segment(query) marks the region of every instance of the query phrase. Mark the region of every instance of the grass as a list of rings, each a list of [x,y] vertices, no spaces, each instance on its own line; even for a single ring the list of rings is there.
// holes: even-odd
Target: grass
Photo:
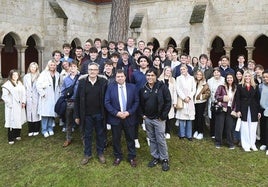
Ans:
[[[219,149],[215,149],[214,145],[210,138],[206,138],[201,141],[194,140],[192,143],[187,140],[180,140],[176,137],[175,128],[168,143],[171,170],[167,172],[161,172],[161,164],[153,168],[148,168],[147,163],[151,158],[145,138],[145,133],[140,130],[140,137],[141,149],[137,149],[137,156],[138,164],[137,168],[131,168],[128,162],[124,161],[117,167],[112,166],[113,159],[112,146],[108,147],[105,153],[107,163],[103,165],[99,163],[95,154],[94,158],[85,166],[80,165],[80,162],[83,157],[83,149],[78,130],[74,134],[74,140],[72,144],[66,148],[61,148],[64,141],[65,134],[61,132],[59,127],[56,127],[54,136],[46,139],[40,135],[36,137],[27,137],[27,126],[23,125],[22,136],[22,141],[17,142],[13,145],[7,144],[7,132],[4,126],[4,114],[3,103],[0,103],[0,118],[2,126],[0,128],[0,186],[58,186],[62,187],[111,186],[203,186],[268,186],[268,156],[262,151],[248,153],[243,152],[239,146],[234,150],[230,150],[226,147]],[[126,154],[125,141],[123,137],[123,150]]]

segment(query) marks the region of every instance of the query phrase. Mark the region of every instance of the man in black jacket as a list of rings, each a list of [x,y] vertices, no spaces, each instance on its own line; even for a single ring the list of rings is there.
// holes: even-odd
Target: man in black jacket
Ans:
[[[75,100],[75,107],[74,114],[76,123],[81,125],[82,132],[84,136],[84,158],[81,163],[83,165],[87,164],[92,157],[92,144],[93,130],[95,127],[96,137],[96,147],[99,160],[101,163],[105,163],[105,159],[103,154],[105,142],[105,125],[104,121],[105,115],[104,102],[104,98],[107,85],[107,79],[100,77],[98,77],[99,69],[99,65],[96,63],[90,63],[88,66],[88,76],[80,80],[79,79],[79,83]]]
[[[171,97],[170,93],[168,89],[164,83],[157,80],[157,72],[153,69],[149,69],[146,74],[147,83],[145,85],[140,91],[140,100],[141,112],[142,116],[145,121],[147,136],[150,140],[150,152],[153,157],[152,161],[148,163],[148,167],[153,167],[157,165],[162,160],[162,171],[169,171],[168,154],[168,150],[165,137],[165,121],[167,118],[169,111],[171,107]]]

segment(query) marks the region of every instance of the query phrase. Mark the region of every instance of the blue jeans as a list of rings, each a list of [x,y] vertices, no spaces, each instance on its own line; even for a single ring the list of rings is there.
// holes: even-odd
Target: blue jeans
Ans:
[[[47,132],[52,132],[53,130],[54,117],[50,117],[42,116],[41,121],[42,130],[42,134],[45,134]]]
[[[103,118],[101,114],[93,114],[95,115],[91,115],[85,116],[85,120],[84,137],[85,146],[84,147],[84,152],[85,156],[91,156],[92,154],[92,144],[93,130],[95,127],[96,137],[96,145],[97,153],[98,155],[102,155],[104,150],[105,134],[104,128],[105,128],[103,121]]]
[[[188,138],[192,138],[192,121],[190,120],[183,120],[179,119],[179,129],[178,136],[184,138],[184,137]]]

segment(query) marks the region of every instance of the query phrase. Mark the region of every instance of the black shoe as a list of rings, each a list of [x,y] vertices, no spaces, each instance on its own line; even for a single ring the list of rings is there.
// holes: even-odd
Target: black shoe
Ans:
[[[159,163],[159,159],[153,158],[153,160],[148,163],[148,167],[154,167]]]
[[[164,171],[168,171],[170,168],[168,162],[167,158],[166,160],[165,158],[162,162],[162,170]]]
[[[192,141],[192,138],[186,138],[190,141]]]

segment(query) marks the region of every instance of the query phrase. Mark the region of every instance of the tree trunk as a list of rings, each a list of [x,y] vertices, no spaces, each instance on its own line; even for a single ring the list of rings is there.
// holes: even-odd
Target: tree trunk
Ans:
[[[129,20],[130,0],[112,0],[112,4],[110,21],[109,30],[108,40],[110,41],[114,41],[116,42],[121,41],[125,42],[127,40],[128,34]]]

